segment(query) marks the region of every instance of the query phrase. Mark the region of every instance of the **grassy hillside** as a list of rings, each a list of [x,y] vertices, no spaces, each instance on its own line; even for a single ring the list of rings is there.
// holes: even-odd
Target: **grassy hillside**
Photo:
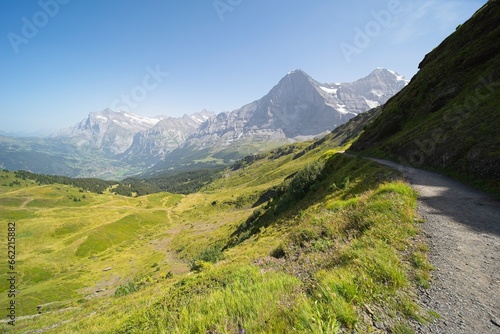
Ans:
[[[108,193],[94,194],[66,185],[38,185],[31,181],[16,179],[14,173],[0,172],[0,222],[5,232],[9,221],[16,221],[18,287],[16,328],[1,322],[2,330],[12,332],[39,330],[48,333],[75,333],[84,332],[123,333],[144,332],[205,333],[209,332],[232,333],[244,328],[247,332],[335,332],[340,329],[372,331],[376,326],[399,333],[408,333],[410,319],[424,320],[428,315],[422,314],[412,300],[415,285],[426,286],[430,268],[426,259],[426,248],[419,238],[419,224],[414,212],[416,195],[394,172],[362,159],[336,153],[345,149],[373,114],[366,114],[355,119],[320,141],[294,144],[243,159],[197,193],[186,195],[162,193],[133,198]],[[5,275],[0,278],[0,304],[6,306],[8,285]],[[8,269],[4,260],[0,265],[0,272],[5,273]],[[0,248],[6,249],[6,238],[1,237]]]
[[[58,307],[58,303],[66,303],[75,301],[83,297],[98,293],[106,294],[120,282],[136,275],[149,273],[152,264],[164,258],[165,251],[143,243],[144,239],[153,240],[160,237],[160,233],[166,233],[171,223],[169,208],[182,198],[178,195],[152,196],[138,200],[107,194],[99,195],[88,192],[81,192],[76,188],[63,185],[39,186],[29,181],[21,181],[17,184],[13,173],[2,172],[0,178],[14,185],[0,188],[0,221],[6,230],[7,222],[16,221],[18,285],[20,292],[17,299],[19,315],[33,314],[37,312],[36,306]],[[7,280],[2,280],[0,284],[0,303],[6,303]],[[172,262],[168,265],[174,270],[183,270],[184,265]],[[0,269],[3,274],[7,272],[6,261],[2,261]],[[6,249],[6,238],[2,238],[1,245],[2,249]],[[111,266],[112,270],[104,272],[103,269]]]
[[[500,0],[487,4],[423,60],[420,71],[406,88],[383,107],[358,116],[319,141],[291,144],[246,157],[219,173],[197,174],[187,173],[175,180],[200,190],[190,194],[155,193],[139,197],[126,197],[113,193],[114,185],[98,194],[67,184],[42,184],[8,171],[0,171],[0,248],[7,250],[8,223],[16,222],[16,327],[9,326],[4,318],[0,323],[1,332],[82,333],[258,333],[310,333],[375,332],[412,333],[410,322],[424,322],[436,315],[423,312],[414,301],[416,287],[427,287],[431,268],[426,257],[427,250],[415,210],[417,194],[403,181],[398,173],[365,159],[342,154],[351,144],[354,151],[394,158],[412,164],[440,170],[477,182],[491,189],[499,189],[499,108]],[[9,305],[8,262],[0,260],[0,305]],[[212,157],[213,161],[197,161],[202,165],[224,162],[236,158],[229,151],[227,156]],[[132,189],[131,185],[121,185],[125,194]],[[158,176],[157,182],[171,183]]]
[[[417,166],[438,170],[459,178],[471,181],[500,195],[500,138],[499,134],[500,122],[500,28],[500,0],[491,0],[423,59],[419,66],[420,70],[406,87],[385,105],[381,114],[366,130],[357,142],[352,146],[352,150],[372,155],[387,157]]]

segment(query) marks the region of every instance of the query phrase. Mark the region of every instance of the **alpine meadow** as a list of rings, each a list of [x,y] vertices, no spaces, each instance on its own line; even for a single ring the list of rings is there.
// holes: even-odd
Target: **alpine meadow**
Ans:
[[[136,71],[141,79],[128,91],[133,100],[118,99],[122,106],[91,113],[80,122],[43,137],[0,134],[0,308],[0,333],[223,333],[240,334],[265,333],[497,333],[500,326],[500,94],[500,0],[478,1],[474,14],[434,48],[420,55],[419,71],[409,81],[393,70],[378,67],[359,79],[324,84],[300,69],[288,72],[264,96],[231,111],[217,113],[207,110],[181,116],[141,116],[134,105],[150,107],[164,85],[186,83],[174,77],[187,65],[180,60],[187,56],[202,77],[203,69],[194,56],[214,60],[200,39],[200,49],[171,51],[179,63],[151,85],[156,73]],[[384,25],[377,23],[377,33],[355,27],[354,32],[369,35],[371,43],[350,53],[347,63],[360,62],[373,53],[398,24],[406,4],[386,0],[383,9],[372,10],[368,20],[385,17]],[[47,41],[53,26],[65,24],[79,4],[55,0],[50,12],[45,25],[40,25],[41,14],[23,18],[40,31],[26,42],[17,45],[20,58]],[[244,1],[214,1],[210,13],[220,26],[242,21],[256,8]],[[89,20],[95,20],[104,34],[122,40],[142,35],[142,52],[156,54],[158,48],[146,48],[146,30],[128,31],[102,22],[98,13],[89,11]],[[246,53],[270,52],[285,46],[271,35],[257,50],[253,40],[239,46]],[[211,94],[211,86],[193,78],[188,81],[190,104]],[[461,1],[449,1],[443,8],[433,1],[419,1],[410,17],[420,19],[428,8],[449,9]],[[248,89],[246,79],[236,82],[225,79],[233,65],[230,61],[215,81]],[[183,26],[187,36],[225,31]],[[119,17],[134,1],[124,1],[123,7],[113,7]],[[327,17],[318,8],[303,17]],[[121,60],[108,61],[103,55],[105,66],[118,68]],[[192,19],[203,20],[202,11],[191,11]],[[137,9],[137,16],[145,15],[148,5]],[[302,22],[291,33],[301,37]],[[94,51],[82,51],[94,63]],[[261,4],[263,10],[272,11],[273,4]],[[293,11],[288,19],[295,20],[300,13]],[[270,54],[273,66],[280,62]],[[310,36],[318,44],[322,38]],[[415,27],[408,23],[406,33]]]

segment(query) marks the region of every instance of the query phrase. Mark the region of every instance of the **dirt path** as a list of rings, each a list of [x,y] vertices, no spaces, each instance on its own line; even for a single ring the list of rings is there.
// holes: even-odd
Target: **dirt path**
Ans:
[[[415,324],[415,332],[420,333],[500,333],[500,203],[486,195],[439,174],[401,166],[393,162],[377,159],[370,159],[401,171],[412,186],[420,194],[418,209],[419,214],[425,219],[424,230],[430,250],[429,259],[436,269],[433,273],[430,289],[420,291],[420,302],[423,307],[437,312],[441,317],[427,325]]]
[[[34,200],[34,198],[28,198],[24,201],[23,202],[19,207],[19,208],[23,208],[28,204]]]

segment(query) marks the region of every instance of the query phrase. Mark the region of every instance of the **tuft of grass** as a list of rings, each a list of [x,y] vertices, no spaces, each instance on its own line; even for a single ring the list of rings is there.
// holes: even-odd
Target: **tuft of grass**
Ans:
[[[394,326],[393,331],[394,334],[413,334],[415,333],[413,329],[411,327],[406,324],[398,324]]]
[[[204,249],[195,257],[191,261],[190,265],[190,269],[194,271],[201,271],[211,267],[211,265],[217,262],[223,258],[222,246],[215,244]]]
[[[137,333],[159,329],[165,329],[175,333],[206,332],[237,332],[243,329],[248,332],[284,332],[295,324],[299,310],[298,306],[303,302],[303,298],[298,289],[300,282],[295,278],[286,274],[274,273],[262,274],[256,266],[230,267],[218,268],[203,272],[194,277],[182,279],[169,291],[168,296],[155,303],[147,310],[141,310],[131,315],[115,333]]]
[[[415,278],[417,285],[418,285],[424,288],[430,288],[430,273],[434,268],[429,262],[426,253],[417,250],[412,254],[411,259],[411,263],[415,269]]]

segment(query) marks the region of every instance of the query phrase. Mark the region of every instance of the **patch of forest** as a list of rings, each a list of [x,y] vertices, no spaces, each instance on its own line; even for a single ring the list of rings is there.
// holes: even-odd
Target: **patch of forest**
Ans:
[[[166,192],[182,194],[187,194],[196,192],[217,177],[221,170],[220,168],[214,168],[182,172],[178,173],[172,172],[161,173],[148,178],[128,178],[121,181],[112,181],[95,178],[72,178],[64,176],[50,175],[33,173],[28,171],[14,171],[16,179],[28,180],[33,180],[40,185],[61,184],[74,186],[84,191],[89,191],[94,193],[101,194],[108,190],[113,193],[126,196],[141,196],[161,192]]]

